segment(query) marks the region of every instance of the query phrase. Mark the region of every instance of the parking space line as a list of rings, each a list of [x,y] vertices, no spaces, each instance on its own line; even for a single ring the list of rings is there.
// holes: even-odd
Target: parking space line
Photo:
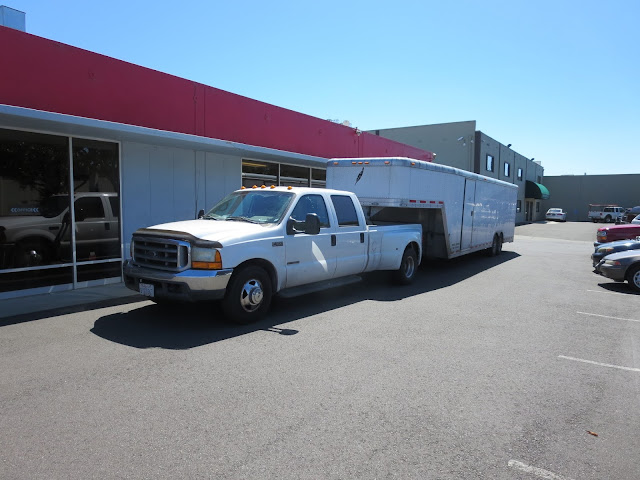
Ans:
[[[601,293],[617,295],[622,295],[626,296],[630,298],[633,298],[633,295],[630,295],[626,293],[615,292],[600,290],[587,290],[587,292],[597,293]]]
[[[561,358],[574,361],[590,364],[611,368],[614,368],[629,371],[640,372],[640,368],[627,367],[597,362],[589,360],[570,357],[562,355],[559,355],[558,358]]]
[[[553,472],[536,467],[528,465],[524,463],[515,460],[511,460],[508,462],[508,466],[527,473],[530,473],[540,478],[551,480],[572,480],[568,477],[567,477],[553,473]]]
[[[585,315],[598,317],[625,321],[636,322],[640,323],[640,320],[622,318],[604,315],[594,314],[585,312],[581,312],[579,311],[576,313]]]

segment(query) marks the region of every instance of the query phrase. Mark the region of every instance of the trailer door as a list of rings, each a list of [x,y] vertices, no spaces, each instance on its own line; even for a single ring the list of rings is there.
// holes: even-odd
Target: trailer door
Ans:
[[[471,248],[472,244],[472,237],[474,217],[476,183],[477,181],[469,179],[465,179],[465,189],[462,228],[461,237],[461,250],[465,250]]]

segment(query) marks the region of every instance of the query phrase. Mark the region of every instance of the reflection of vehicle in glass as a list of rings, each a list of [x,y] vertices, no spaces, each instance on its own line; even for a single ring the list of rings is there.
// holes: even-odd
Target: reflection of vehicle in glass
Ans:
[[[550,208],[546,213],[546,220],[549,220],[566,221],[567,213],[565,212],[560,208]]]
[[[638,216],[634,217],[630,223],[633,224],[640,224],[640,215],[636,215]]]
[[[636,250],[625,251],[608,255],[596,265],[596,272],[617,282],[622,282],[627,281],[632,289],[640,293],[640,251]]]
[[[0,217],[0,268],[16,268],[70,262],[72,257],[70,223],[70,218],[67,195],[54,195],[43,200],[38,209],[40,215]],[[78,261],[94,260],[120,256],[119,223],[119,199],[116,193],[83,192],[75,194],[76,256]]]

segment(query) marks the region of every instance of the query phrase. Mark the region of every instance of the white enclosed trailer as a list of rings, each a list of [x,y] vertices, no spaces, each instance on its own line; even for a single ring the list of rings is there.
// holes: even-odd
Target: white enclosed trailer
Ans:
[[[327,187],[355,192],[370,222],[376,223],[393,222],[420,223],[423,229],[423,257],[450,258],[485,249],[493,255],[500,253],[503,242],[512,242],[514,238],[517,192],[519,188],[513,184],[443,165],[405,158],[353,158],[330,160],[327,165]]]

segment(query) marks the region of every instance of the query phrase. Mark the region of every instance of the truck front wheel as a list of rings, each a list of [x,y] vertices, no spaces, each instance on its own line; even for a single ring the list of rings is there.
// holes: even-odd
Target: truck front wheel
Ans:
[[[246,324],[255,322],[262,318],[269,308],[272,296],[272,288],[270,278],[265,270],[257,266],[246,266],[235,272],[231,279],[227,288],[225,296],[222,302],[222,307],[225,314],[228,318],[239,324]]]
[[[399,269],[393,272],[393,279],[395,283],[402,285],[407,285],[413,282],[416,274],[418,265],[417,256],[413,247],[407,246],[403,254],[400,267]]]

